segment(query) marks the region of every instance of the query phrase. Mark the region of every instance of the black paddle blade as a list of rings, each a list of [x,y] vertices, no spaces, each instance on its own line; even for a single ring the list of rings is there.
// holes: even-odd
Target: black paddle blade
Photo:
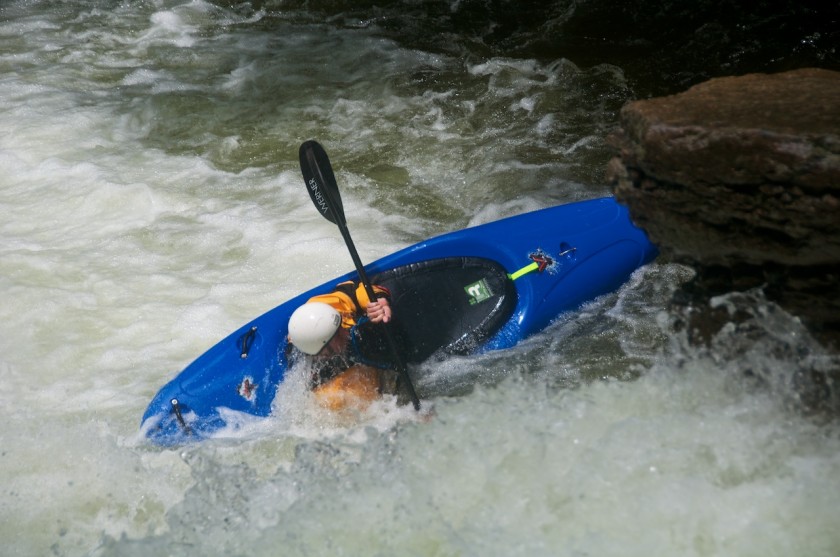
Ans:
[[[314,204],[321,214],[332,223],[341,226],[346,224],[342,203],[336,180],[327,154],[321,145],[312,139],[302,144],[299,151],[300,166],[307,189]]]

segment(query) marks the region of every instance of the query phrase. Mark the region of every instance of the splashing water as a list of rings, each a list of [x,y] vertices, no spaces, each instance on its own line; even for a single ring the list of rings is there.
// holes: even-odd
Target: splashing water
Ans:
[[[331,153],[356,244],[367,262],[427,236],[549,205],[608,193],[599,178],[607,153],[603,138],[630,93],[617,66],[578,67],[567,60],[519,59],[444,48],[409,47],[377,33],[377,18],[362,22],[274,2],[215,4],[199,0],[99,1],[19,1],[0,5],[0,232],[0,415],[2,422],[0,529],[4,555],[668,555],[837,556],[840,546],[834,516],[840,493],[840,439],[836,425],[811,419],[793,401],[796,372],[836,365],[792,318],[754,295],[722,297],[714,303],[747,305],[755,318],[723,328],[710,347],[691,347],[674,327],[667,300],[691,271],[662,261],[641,270],[619,292],[593,301],[511,351],[438,362],[425,389],[438,394],[422,417],[388,399],[350,420],[323,415],[299,381],[281,385],[282,412],[209,443],[172,449],[151,448],[138,435],[139,417],[158,387],[233,328],[315,284],[349,270],[351,263],[334,228],[313,212],[297,171],[297,148],[304,139],[319,138]]]

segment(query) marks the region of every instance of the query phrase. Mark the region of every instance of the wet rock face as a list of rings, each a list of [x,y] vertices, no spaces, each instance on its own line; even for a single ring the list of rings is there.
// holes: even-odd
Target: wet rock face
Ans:
[[[609,139],[620,154],[609,163],[608,174],[618,199],[629,206],[635,221],[645,229],[664,254],[696,268],[699,274],[690,288],[690,299],[764,285],[767,296],[798,316],[832,344],[840,346],[840,218],[840,72],[816,69],[804,69],[777,74],[759,74],[713,79],[676,95],[633,102],[621,109],[621,130]]]

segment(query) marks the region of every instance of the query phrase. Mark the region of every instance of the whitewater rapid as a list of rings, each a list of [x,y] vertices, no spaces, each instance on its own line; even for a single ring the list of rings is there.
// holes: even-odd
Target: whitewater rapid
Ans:
[[[197,446],[163,449],[146,444],[138,433],[142,413],[157,389],[207,348],[249,319],[353,266],[338,233],[311,206],[297,166],[298,145],[315,137],[330,151],[355,244],[367,262],[431,235],[562,202],[608,194],[600,176],[608,152],[603,141],[621,103],[632,94],[615,65],[580,68],[568,60],[513,59],[466,51],[463,57],[400,44],[377,33],[375,22],[327,18],[277,2],[242,4],[183,1],[16,1],[0,5],[0,315],[0,543],[3,555],[570,555],[731,555],[832,557],[840,553],[840,533],[834,525],[840,493],[840,430],[802,411],[786,378],[804,359],[832,359],[812,343],[797,320],[756,298],[723,297],[719,304],[751,303],[756,333],[747,340],[728,327],[707,347],[689,346],[675,326],[669,296],[692,272],[663,260],[643,268],[618,292],[592,302],[511,351],[438,363],[434,373],[458,395],[435,398],[426,420],[386,401],[358,423],[340,423],[316,414],[292,384],[284,411],[235,435]]]

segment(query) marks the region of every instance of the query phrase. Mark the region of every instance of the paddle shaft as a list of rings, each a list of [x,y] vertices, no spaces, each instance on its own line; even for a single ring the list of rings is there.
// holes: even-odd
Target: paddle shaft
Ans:
[[[370,300],[376,300],[376,295],[353,242],[345,219],[338,189],[331,168],[328,174],[332,181],[328,181],[316,157],[312,146],[316,145],[323,151],[316,142],[306,142],[301,147],[305,152],[306,160],[313,174],[312,179],[306,180],[312,200],[323,216],[338,226],[352,259],[360,279]],[[420,402],[410,378],[389,325],[382,323],[385,336],[396,365],[398,374],[404,383],[415,410],[420,410]],[[326,153],[322,152],[322,163],[329,169],[329,161],[326,157]]]

